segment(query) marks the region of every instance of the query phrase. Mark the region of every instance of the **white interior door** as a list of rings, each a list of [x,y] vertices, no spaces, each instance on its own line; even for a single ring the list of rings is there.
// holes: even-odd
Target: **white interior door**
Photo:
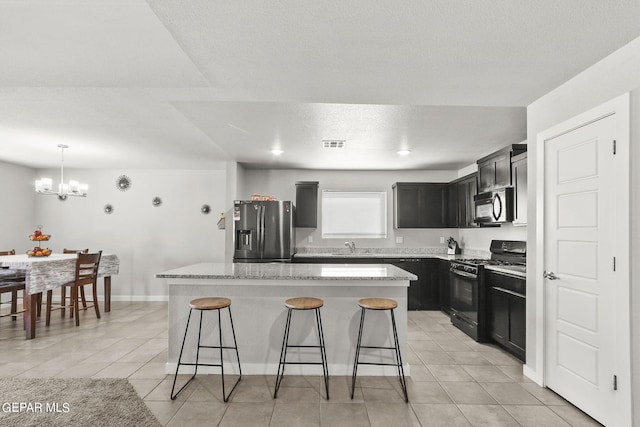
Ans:
[[[619,253],[619,247],[628,247],[628,232],[625,236],[618,222],[621,217],[618,186],[623,185],[624,161],[617,151],[618,118],[615,112],[577,126],[573,122],[566,131],[544,141],[545,193],[544,243],[545,341],[545,384],[605,425],[630,425],[630,408],[625,407],[630,397],[629,350],[629,336],[622,331],[629,331],[629,312],[619,308],[624,295],[628,304],[628,265],[623,261],[629,253]]]

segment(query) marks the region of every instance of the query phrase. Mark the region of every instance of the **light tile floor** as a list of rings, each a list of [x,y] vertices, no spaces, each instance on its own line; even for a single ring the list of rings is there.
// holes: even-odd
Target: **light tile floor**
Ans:
[[[540,387],[522,375],[522,363],[495,346],[477,343],[451,325],[447,316],[437,311],[409,312],[408,328],[409,352],[404,356],[411,365],[411,377],[408,381],[410,404],[404,403],[398,381],[393,377],[359,377],[354,400],[350,399],[349,379],[345,377],[330,377],[330,401],[325,401],[321,377],[286,377],[277,400],[272,399],[274,376],[245,376],[228,404],[222,402],[218,375],[199,376],[174,402],[169,397],[173,376],[164,373],[167,351],[167,304],[163,302],[114,302],[112,311],[98,320],[92,312],[81,313],[81,326],[76,328],[72,320],[59,318],[56,312],[49,328],[39,323],[36,340],[25,340],[20,319],[14,323],[7,317],[0,319],[0,377],[91,377],[96,378],[127,377],[161,424],[167,426],[194,426],[207,425],[230,426],[451,426],[585,426],[600,425],[551,391]]]

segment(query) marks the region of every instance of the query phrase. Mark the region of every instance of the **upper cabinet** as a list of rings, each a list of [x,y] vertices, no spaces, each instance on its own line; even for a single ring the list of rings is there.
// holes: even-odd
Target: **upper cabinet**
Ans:
[[[477,174],[473,173],[453,181],[448,184],[448,226],[460,228],[474,228],[478,226],[474,221],[474,201],[473,197],[477,194]]]
[[[481,193],[512,185],[511,166],[511,158],[527,151],[527,144],[512,144],[477,161],[478,167],[478,187],[477,192]]]
[[[447,201],[448,183],[397,183],[392,186],[393,190],[393,212],[394,228],[443,228],[448,227],[447,214]]]
[[[527,153],[525,152],[511,158],[511,166],[512,184],[514,188],[515,197],[514,206],[514,216],[513,225],[527,225]]]
[[[295,183],[296,187],[296,198],[294,222],[296,227],[317,228],[318,194],[318,181],[301,181]]]
[[[477,193],[477,174],[473,173],[460,179],[457,184],[457,188],[458,192],[457,197],[457,206],[458,228],[474,228],[478,226],[474,221],[475,217],[474,201],[474,197]]]

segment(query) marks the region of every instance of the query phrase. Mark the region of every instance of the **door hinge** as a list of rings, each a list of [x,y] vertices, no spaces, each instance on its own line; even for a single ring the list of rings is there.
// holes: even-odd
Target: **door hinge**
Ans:
[[[613,140],[613,154],[616,155],[617,148],[616,145],[616,140]]]
[[[613,378],[613,390],[616,391],[617,391],[618,386],[617,383],[617,375],[614,375]]]
[[[616,257],[613,257],[613,271],[616,271]]]

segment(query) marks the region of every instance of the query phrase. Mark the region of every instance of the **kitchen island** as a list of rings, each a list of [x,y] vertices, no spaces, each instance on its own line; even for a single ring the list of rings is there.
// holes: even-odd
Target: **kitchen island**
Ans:
[[[167,374],[175,371],[189,310],[189,301],[200,297],[215,296],[226,297],[232,300],[231,308],[239,350],[243,374],[276,375],[286,317],[285,300],[293,297],[308,296],[321,298],[325,301],[321,311],[330,375],[351,375],[360,317],[359,299],[367,297],[392,298],[399,303],[395,312],[399,340],[407,375],[407,289],[410,280],[417,279],[413,274],[388,264],[355,265],[351,264],[219,263],[200,263],[156,274],[157,278],[165,279],[169,289],[169,325]],[[378,346],[391,346],[391,323],[387,312],[374,312],[368,311],[363,336],[363,344]],[[294,311],[289,344],[317,345],[317,339],[313,312]],[[217,317],[214,312],[204,313],[203,322],[202,345],[217,345]],[[192,321],[182,360],[194,362],[197,337],[197,323]],[[288,354],[288,360],[318,362],[320,357],[317,349],[302,349]],[[367,365],[359,367],[358,372],[363,375],[398,375],[395,367]],[[321,367],[317,365],[287,365],[287,374],[322,375]],[[368,350],[369,361],[389,363],[393,360],[391,351]],[[226,310],[222,314],[223,339],[225,346],[233,342]],[[199,359],[205,363],[214,363],[217,359],[214,350],[202,349]],[[228,352],[225,356],[225,371],[233,369],[234,355]],[[218,373],[220,368],[204,368],[197,371]],[[180,370],[186,373],[189,367]]]

